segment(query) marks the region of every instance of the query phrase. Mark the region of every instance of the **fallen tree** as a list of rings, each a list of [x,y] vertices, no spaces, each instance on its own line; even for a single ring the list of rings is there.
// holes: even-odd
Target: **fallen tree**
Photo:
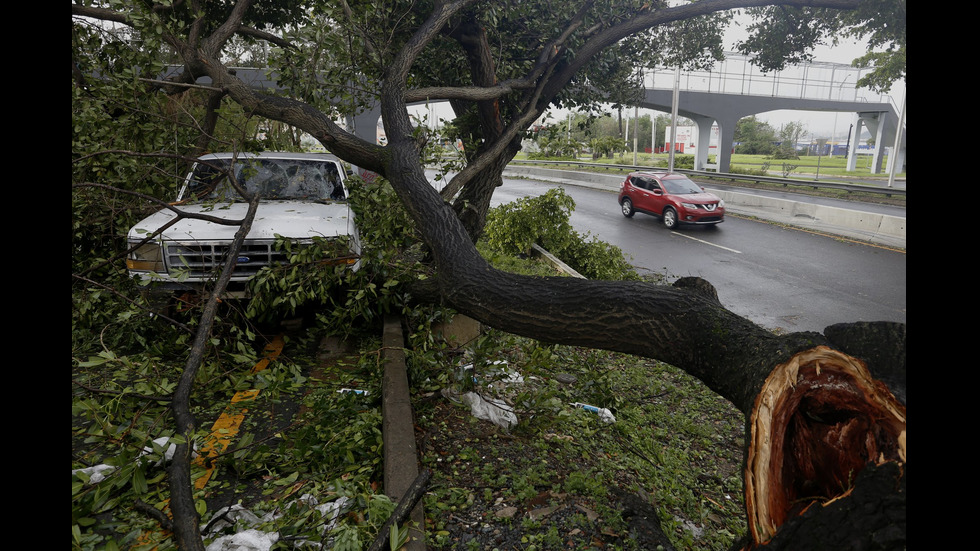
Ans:
[[[550,342],[608,349],[658,359],[683,369],[735,404],[746,416],[751,433],[745,475],[751,547],[904,547],[906,446],[905,409],[905,325],[887,323],[865,323],[831,327],[824,333],[774,334],[723,308],[709,282],[687,277],[670,288],[643,283],[524,277],[494,270],[477,252],[472,241],[481,232],[491,194],[526,129],[556,100],[575,101],[562,93],[581,71],[623,42],[653,29],[690,24],[696,32],[700,19],[724,10],[779,5],[783,10],[765,13],[768,22],[789,13],[785,24],[812,31],[804,42],[811,44],[822,34],[872,22],[884,3],[855,0],[708,0],[671,7],[663,3],[623,3],[617,12],[591,1],[569,5],[558,26],[546,28],[535,44],[533,54],[503,78],[487,39],[484,7],[471,0],[437,1],[428,9],[406,7],[383,43],[358,23],[360,10],[376,9],[371,5],[319,6],[351,37],[363,42],[363,48],[349,55],[377,70],[380,100],[388,142],[384,147],[361,140],[335,123],[333,111],[316,107],[317,99],[274,96],[254,91],[222,64],[221,50],[233,34],[255,31],[242,24],[252,2],[231,3],[225,20],[209,20],[179,4],[151,12],[165,24],[161,35],[185,61],[182,79],[207,74],[215,87],[253,114],[303,128],[341,158],[386,177],[409,213],[429,251],[435,275],[411,287],[416,299],[443,303],[496,328]],[[484,139],[442,196],[429,185],[419,156],[423,139],[406,112],[405,101],[421,98],[444,99],[474,107],[468,118]],[[454,68],[471,79],[465,84],[409,89],[409,82],[430,82],[439,75],[420,65],[421,56],[446,52],[445,40],[455,41],[468,68]],[[73,13],[132,23],[128,15],[73,5]],[[904,52],[904,1],[884,6],[901,12],[901,39]],[[499,5],[501,12],[519,7]],[[459,200],[448,202],[458,189]]]

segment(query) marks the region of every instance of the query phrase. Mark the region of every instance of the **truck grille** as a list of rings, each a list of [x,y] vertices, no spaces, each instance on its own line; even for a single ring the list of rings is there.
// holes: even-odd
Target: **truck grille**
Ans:
[[[218,275],[226,259],[229,244],[224,242],[187,244],[173,243],[166,245],[166,263],[171,273],[183,270],[188,271],[188,278],[194,280],[207,279]],[[240,250],[234,273],[234,278],[248,278],[254,275],[265,266],[287,262],[287,254],[283,251],[275,251],[272,242],[266,243],[246,242]]]

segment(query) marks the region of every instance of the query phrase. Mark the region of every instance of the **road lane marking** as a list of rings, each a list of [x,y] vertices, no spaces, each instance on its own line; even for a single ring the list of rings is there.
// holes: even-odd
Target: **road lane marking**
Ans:
[[[719,245],[700,239],[684,234],[677,232],[672,232],[672,234],[690,239],[698,242],[718,248],[731,252],[738,254],[742,254],[740,251]]]
[[[192,466],[201,467],[205,470],[193,483],[196,491],[202,491],[214,473],[215,466],[212,460],[225,451],[238,432],[247,412],[245,408],[234,410],[233,406],[239,403],[253,401],[258,395],[260,391],[256,389],[237,391],[232,398],[231,403],[216,420],[198,455],[192,462]],[[263,350],[264,357],[254,365],[250,372],[254,374],[267,368],[271,362],[278,358],[284,347],[284,342],[281,334],[273,338]],[[157,530],[143,531],[138,538],[140,546],[152,547],[152,551],[156,551],[164,540],[173,534],[169,531],[161,528]],[[163,513],[168,517],[172,517],[169,507],[169,498],[164,501]]]
[[[195,482],[195,490],[202,490],[214,473],[215,466],[212,459],[224,452],[229,446],[232,440],[238,433],[240,427],[244,420],[247,410],[239,405],[255,400],[259,393],[258,389],[249,389],[236,392],[231,401],[231,405],[215,420],[210,433],[203,444],[199,454],[195,461],[196,465],[204,467],[205,471]],[[264,357],[253,366],[251,373],[256,373],[265,370],[280,354],[284,346],[282,335],[276,335],[263,351]]]

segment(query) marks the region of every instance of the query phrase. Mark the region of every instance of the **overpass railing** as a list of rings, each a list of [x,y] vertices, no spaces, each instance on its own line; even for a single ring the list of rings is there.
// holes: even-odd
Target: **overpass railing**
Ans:
[[[710,70],[682,71],[680,77],[680,90],[690,91],[817,100],[882,103],[891,102],[891,97],[856,88],[857,81],[872,69],[843,64],[816,61],[788,66],[782,70],[765,73],[752,64],[749,56],[736,53],[726,53],[723,61],[716,63]],[[674,69],[660,67],[644,70],[644,84],[647,89],[673,89]]]
[[[733,181],[742,181],[780,185],[784,187],[793,186],[801,186],[816,189],[831,189],[889,196],[906,196],[906,189],[891,188],[860,184],[822,180],[793,179],[776,177],[702,171],[682,169],[674,169],[677,172],[704,178],[721,179]],[[563,167],[615,170],[630,172],[639,171],[665,171],[664,167],[654,167],[638,165],[623,165],[574,161],[518,160],[512,160],[511,164]]]

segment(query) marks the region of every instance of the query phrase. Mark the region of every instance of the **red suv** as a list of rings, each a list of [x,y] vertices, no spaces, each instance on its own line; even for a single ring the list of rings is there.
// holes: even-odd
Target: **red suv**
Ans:
[[[624,216],[632,217],[637,211],[661,217],[665,226],[672,229],[681,224],[692,224],[713,225],[723,222],[725,212],[724,201],[713,194],[705,192],[700,186],[681,174],[662,172],[639,172],[629,174],[622,185],[618,200]]]

